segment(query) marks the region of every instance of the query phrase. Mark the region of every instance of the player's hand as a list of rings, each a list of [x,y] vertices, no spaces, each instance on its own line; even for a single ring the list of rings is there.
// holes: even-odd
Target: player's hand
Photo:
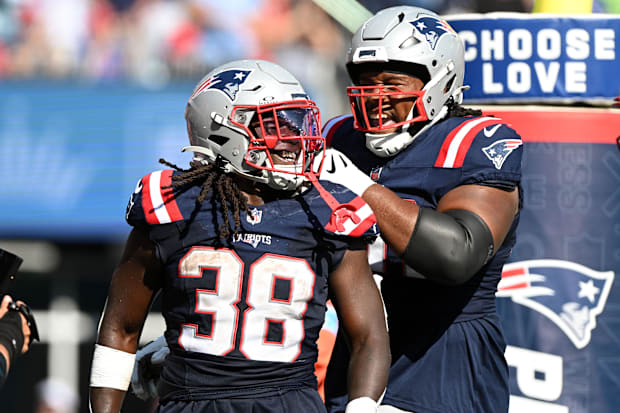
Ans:
[[[0,305],[0,318],[2,318],[9,310],[9,306],[11,302],[12,304],[12,300],[11,296],[5,294]]]
[[[31,330],[26,319],[24,315],[20,313],[21,329],[24,340],[22,347],[19,352],[19,354],[25,354],[29,349],[30,340],[31,336]],[[4,317],[8,312],[13,302],[12,296],[5,295],[2,300],[0,304],[0,319]],[[18,306],[25,304],[22,301],[18,301],[14,304]]]
[[[359,169],[355,165],[348,157],[339,151],[333,148],[329,148],[325,150],[325,158],[319,179],[325,180],[342,185],[347,187],[358,196],[362,196],[366,189],[375,183],[371,178]]]
[[[144,346],[136,352],[136,358],[131,380],[131,387],[134,394],[142,400],[146,400],[157,396],[157,385],[163,365],[166,357],[170,352],[164,337],[160,337]]]

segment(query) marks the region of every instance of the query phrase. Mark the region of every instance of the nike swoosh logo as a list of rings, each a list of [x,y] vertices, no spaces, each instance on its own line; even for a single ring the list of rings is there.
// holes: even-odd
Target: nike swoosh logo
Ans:
[[[498,125],[495,125],[488,130],[487,130],[486,126],[483,130],[483,132],[485,136],[490,138],[491,137],[496,133],[497,129],[498,129],[503,125],[499,124],[496,124]]]

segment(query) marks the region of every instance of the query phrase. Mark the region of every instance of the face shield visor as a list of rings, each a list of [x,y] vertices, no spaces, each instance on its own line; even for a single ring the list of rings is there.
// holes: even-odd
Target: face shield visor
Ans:
[[[234,108],[231,117],[232,123],[245,129],[251,138],[245,158],[245,162],[252,167],[269,171],[297,175],[318,174],[322,163],[323,151],[325,145],[325,141],[321,134],[320,114],[317,106],[312,101],[290,101],[273,104],[250,106],[238,106]],[[252,120],[246,124],[240,121],[248,118]]]

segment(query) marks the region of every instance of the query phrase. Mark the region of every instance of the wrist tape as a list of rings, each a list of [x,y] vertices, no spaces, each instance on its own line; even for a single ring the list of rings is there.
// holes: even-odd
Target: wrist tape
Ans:
[[[134,366],[135,360],[135,354],[129,353],[106,346],[95,344],[91,369],[90,387],[100,387],[111,388],[126,391],[129,387]]]

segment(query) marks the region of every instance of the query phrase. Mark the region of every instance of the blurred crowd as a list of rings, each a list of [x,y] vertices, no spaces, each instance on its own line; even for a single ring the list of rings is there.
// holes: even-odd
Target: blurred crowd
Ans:
[[[18,78],[41,77],[56,78],[77,77],[99,81],[121,79],[133,79],[155,86],[180,77],[194,77],[226,61],[242,57],[271,59],[283,64],[297,74],[295,68],[313,73],[328,71],[333,62],[342,62],[349,34],[311,0],[0,0],[0,78]],[[361,0],[371,12],[397,4],[417,5],[444,14],[468,12],[509,11],[531,12],[534,0]],[[605,5],[605,0],[594,2]]]
[[[177,77],[191,76],[229,60],[244,57],[273,59],[278,52],[295,44],[327,58],[341,57],[342,43],[338,26],[310,1],[278,0],[179,0],[175,1],[157,0],[0,0],[0,77],[18,78],[40,76],[55,78],[76,77],[99,80],[126,78],[161,83]]]
[[[298,77],[317,101],[332,102],[331,92],[340,96],[342,84],[347,82],[343,64],[349,33],[311,0],[0,0],[0,79],[65,79],[69,78],[98,83],[119,80],[137,82],[147,87],[157,88],[177,79],[189,79],[193,82],[212,68],[226,61],[244,57],[270,59],[282,64]],[[382,8],[399,4],[415,5],[433,10],[441,14],[500,11],[530,12],[535,0],[361,0],[362,4],[372,13]],[[616,0],[594,0],[599,4]]]
[[[0,78],[19,78],[40,77],[57,78],[76,77],[101,81],[119,79],[133,79],[155,86],[180,77],[194,76],[226,61],[244,57],[272,59],[284,63],[295,72],[295,67],[315,73],[328,70],[332,62],[341,62],[348,33],[311,0],[0,0]],[[442,12],[480,11],[488,2],[495,8],[519,11],[522,1],[498,0],[491,2],[472,0],[453,2],[446,0],[393,1],[370,0],[362,3],[372,12],[394,4],[412,4]]]

